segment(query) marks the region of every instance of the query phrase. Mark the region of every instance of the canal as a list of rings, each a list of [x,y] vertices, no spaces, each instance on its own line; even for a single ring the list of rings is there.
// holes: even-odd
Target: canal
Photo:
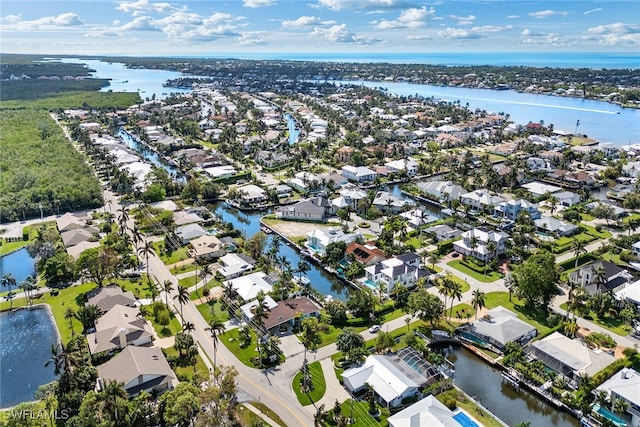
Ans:
[[[133,150],[143,158],[143,159],[157,167],[165,169],[173,179],[180,181],[184,181],[184,177],[181,172],[177,167],[171,165],[159,156],[159,155],[122,128],[119,127],[117,135],[124,143],[129,148]]]
[[[579,421],[570,415],[557,409],[523,388],[517,389],[502,382],[501,371],[492,367],[465,348],[461,347],[455,349],[448,355],[448,359],[454,363],[455,367],[454,383],[480,403],[508,425],[513,426],[523,422],[529,421],[532,427],[560,426],[579,427]]]

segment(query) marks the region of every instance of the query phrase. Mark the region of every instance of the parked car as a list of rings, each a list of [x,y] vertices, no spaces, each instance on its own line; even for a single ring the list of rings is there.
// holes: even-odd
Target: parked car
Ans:
[[[370,333],[377,333],[380,329],[380,325],[374,325],[370,327],[369,330]]]

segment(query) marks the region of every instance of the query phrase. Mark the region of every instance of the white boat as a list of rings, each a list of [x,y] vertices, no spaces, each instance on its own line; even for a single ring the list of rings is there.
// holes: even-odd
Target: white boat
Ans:
[[[310,282],[310,280],[308,277],[301,275],[297,275],[299,276],[294,276],[294,279],[293,279],[296,283],[307,286]]]

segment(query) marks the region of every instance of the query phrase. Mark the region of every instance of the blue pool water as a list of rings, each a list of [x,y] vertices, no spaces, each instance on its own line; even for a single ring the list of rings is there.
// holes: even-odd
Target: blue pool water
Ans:
[[[627,423],[618,416],[614,414],[607,409],[598,405],[597,405],[593,408],[595,412],[608,419],[615,425],[619,427],[626,427]]]
[[[11,274],[16,281],[16,287],[10,288],[2,288],[0,291],[4,291],[17,288],[27,277],[35,274],[36,270],[35,263],[36,265],[36,260],[30,256],[26,248],[21,249],[4,256],[0,257],[0,276],[7,274]]]
[[[375,291],[379,290],[378,289],[378,285],[369,279],[368,279],[363,282],[366,286]]]
[[[479,427],[477,423],[470,418],[466,413],[462,412],[458,412],[458,413],[453,416],[453,417],[461,426],[466,427]]]

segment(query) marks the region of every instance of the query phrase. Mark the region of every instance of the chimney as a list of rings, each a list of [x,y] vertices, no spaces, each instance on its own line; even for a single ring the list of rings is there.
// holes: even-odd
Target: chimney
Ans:
[[[120,348],[123,349],[127,346],[127,337],[126,339],[127,332],[126,328],[121,328],[118,333],[119,341]]]

